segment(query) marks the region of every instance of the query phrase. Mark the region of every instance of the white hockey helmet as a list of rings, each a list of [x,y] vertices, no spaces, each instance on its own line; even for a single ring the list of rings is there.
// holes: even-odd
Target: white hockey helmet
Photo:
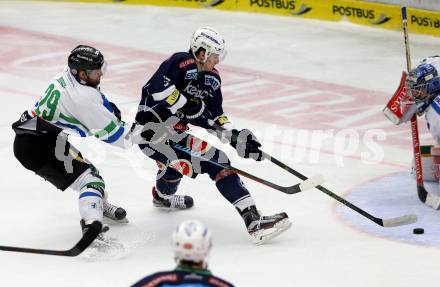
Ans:
[[[200,263],[203,263],[203,267],[206,268],[208,263],[209,255],[212,245],[211,233],[200,221],[194,220],[185,220],[175,230],[172,235],[172,244],[174,252],[174,259],[178,265],[182,260]]]
[[[194,56],[196,57],[195,53],[202,47],[205,51],[205,57],[203,61],[204,63],[208,59],[211,54],[215,54],[219,55],[220,60],[223,60],[226,54],[225,47],[225,42],[223,37],[214,29],[210,27],[201,27],[194,32],[191,39],[190,48]]]

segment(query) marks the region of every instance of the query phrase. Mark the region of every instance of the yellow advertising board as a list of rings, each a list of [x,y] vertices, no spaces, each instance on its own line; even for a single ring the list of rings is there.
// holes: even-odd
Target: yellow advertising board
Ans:
[[[372,27],[391,29],[396,30],[401,29],[402,23],[400,6],[351,0],[89,0],[70,0],[73,2],[104,2],[118,4],[136,4],[179,7],[228,10],[272,14],[277,15],[333,21],[348,21],[357,24],[366,25]],[[408,8],[408,25],[411,32],[440,36],[440,12]]]

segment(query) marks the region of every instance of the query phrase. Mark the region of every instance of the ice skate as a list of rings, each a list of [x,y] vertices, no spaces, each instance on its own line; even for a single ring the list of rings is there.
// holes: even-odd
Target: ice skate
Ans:
[[[97,252],[106,252],[116,250],[123,249],[123,244],[117,239],[110,236],[108,236],[107,231],[110,229],[108,225],[104,224],[99,235],[98,236],[89,247],[88,249],[93,250]],[[90,224],[87,223],[83,220],[81,220],[80,223],[83,234],[87,231],[88,227]]]
[[[127,214],[124,208],[116,206],[110,203],[105,200],[103,203],[103,212],[104,220],[109,219],[113,221],[113,222],[122,223],[128,223],[128,220],[126,216]]]
[[[243,211],[239,211],[241,215],[245,222],[247,229],[249,233],[253,239],[253,244],[259,245],[277,236],[291,227],[291,223],[288,216],[285,212],[280,213],[270,216],[262,216],[258,211],[255,206],[251,206]]]
[[[186,209],[190,208],[194,205],[193,199],[192,197],[185,195],[163,195],[158,193],[155,187],[154,186],[152,190],[153,198],[153,203],[156,207],[167,210]]]

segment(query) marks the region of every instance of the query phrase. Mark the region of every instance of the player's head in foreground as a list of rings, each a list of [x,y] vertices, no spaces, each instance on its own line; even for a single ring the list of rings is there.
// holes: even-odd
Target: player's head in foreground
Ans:
[[[105,72],[106,66],[104,59],[104,57],[100,51],[90,46],[84,45],[79,45],[72,50],[68,58],[68,65],[71,72],[80,83],[84,85],[88,85],[93,87],[97,87],[100,83],[101,78]]]
[[[224,39],[217,31],[212,28],[208,27],[201,27],[194,32],[191,38],[190,47],[190,51],[196,59],[198,68],[205,71],[212,71],[215,66],[221,61],[223,60],[226,54],[225,47],[225,43]]]
[[[174,252],[174,258],[178,266],[205,269],[208,265],[209,255],[212,245],[211,233],[202,223],[196,220],[188,220],[181,223],[174,231],[172,235],[172,245]]]

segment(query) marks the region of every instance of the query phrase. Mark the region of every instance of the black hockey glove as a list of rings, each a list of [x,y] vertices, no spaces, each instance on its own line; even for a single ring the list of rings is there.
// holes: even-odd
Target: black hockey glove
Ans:
[[[258,141],[253,133],[247,129],[244,129],[240,131],[233,129],[231,132],[230,144],[235,148],[239,156],[245,158],[251,158],[257,161],[263,160],[262,152],[259,148],[261,147],[261,143]]]
[[[109,101],[109,103],[113,110],[113,114],[117,117],[120,122],[121,120],[121,112],[118,108],[114,103]]]
[[[203,100],[196,98],[191,98],[193,99],[188,99],[187,103],[180,109],[177,114],[181,119],[187,123],[198,126],[204,127],[208,126],[207,121],[211,116],[211,114],[204,104]]]

